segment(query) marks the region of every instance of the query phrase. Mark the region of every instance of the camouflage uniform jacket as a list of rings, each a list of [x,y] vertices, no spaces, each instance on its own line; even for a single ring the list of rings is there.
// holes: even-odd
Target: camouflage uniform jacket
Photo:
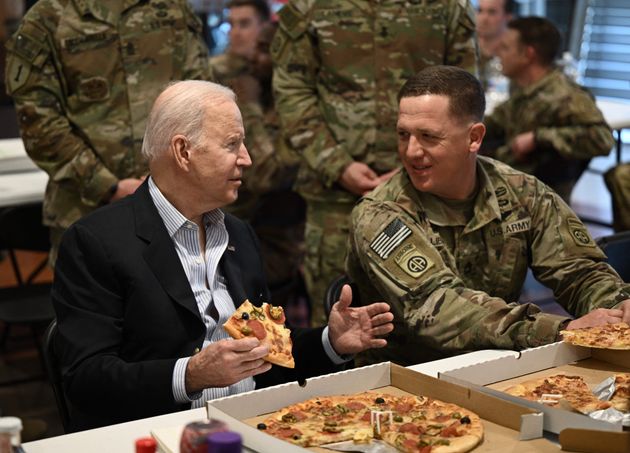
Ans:
[[[298,175],[297,188],[307,199],[326,201],[354,202],[356,197],[342,189],[336,182],[347,165],[354,161],[363,162],[380,174],[397,167],[396,138],[397,93],[406,79],[425,67],[438,64],[458,65],[476,74],[477,49],[474,37],[474,12],[468,0],[444,0],[429,2],[394,0],[375,1],[355,0],[291,0],[279,13],[280,25],[271,46],[274,63],[274,92],[283,132],[291,145],[304,159]]]
[[[552,289],[558,302],[574,315],[581,316],[598,307],[611,308],[629,296],[630,289],[603,260],[605,256],[593,241],[583,224],[559,197],[540,181],[492,159],[479,156],[477,166],[478,192],[471,204],[471,216],[469,222],[454,214],[441,199],[414,189],[406,172],[402,172],[362,199],[353,210],[350,252],[346,264],[348,274],[358,285],[362,303],[383,299],[391,305],[395,318],[395,329],[388,339],[389,345],[385,349],[372,351],[369,360],[390,360],[407,365],[467,351],[486,348],[522,349],[555,341],[561,323],[568,318],[542,313],[536,305],[515,303],[522,289],[528,266],[540,282]]]
[[[569,79],[559,70],[555,69],[533,85],[522,88],[513,88],[509,99],[496,107],[492,114],[484,119],[487,130],[485,142],[497,141],[505,143],[495,151],[494,156],[520,170],[536,176],[548,185],[568,180],[576,180],[592,156],[608,155],[614,144],[614,140],[610,129],[589,92]],[[516,135],[533,130],[535,135],[536,148],[525,162],[516,162],[512,155],[509,144]]]
[[[119,0],[122,13],[107,8],[110,3],[93,0],[40,0],[25,16],[19,29],[7,46],[8,53],[6,73],[7,90],[15,101],[23,140],[28,154],[50,176],[44,206],[44,223],[63,229],[104,202],[117,180],[144,175],[147,170],[140,152],[147,116],[154,99],[170,80],[208,78],[207,48],[201,39],[201,24],[184,0]]]

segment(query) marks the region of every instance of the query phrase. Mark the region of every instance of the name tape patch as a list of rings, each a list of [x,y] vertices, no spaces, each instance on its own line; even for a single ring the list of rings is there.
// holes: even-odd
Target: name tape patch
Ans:
[[[411,230],[399,219],[395,219],[370,243],[370,247],[381,259],[387,259],[392,252],[409,236],[411,235]]]
[[[522,219],[503,225],[503,235],[518,233],[530,230],[531,226],[531,218],[527,217],[527,218]]]

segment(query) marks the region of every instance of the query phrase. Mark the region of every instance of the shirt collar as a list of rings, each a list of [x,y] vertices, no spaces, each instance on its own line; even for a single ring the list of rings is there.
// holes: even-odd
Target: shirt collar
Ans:
[[[190,224],[196,228],[194,223],[185,217],[182,213],[178,211],[162,193],[154,182],[151,176],[149,176],[149,191],[152,199],[164,223],[171,238],[175,235],[177,231],[184,227],[190,228]],[[219,209],[214,210],[204,213],[203,218],[205,228],[212,225],[223,226],[225,214]]]
[[[98,19],[112,24],[116,24],[120,16],[121,15],[114,12],[108,8],[106,3],[101,0],[74,0],[77,9],[81,15],[91,14]],[[136,4],[144,0],[122,0],[123,6],[121,12]]]

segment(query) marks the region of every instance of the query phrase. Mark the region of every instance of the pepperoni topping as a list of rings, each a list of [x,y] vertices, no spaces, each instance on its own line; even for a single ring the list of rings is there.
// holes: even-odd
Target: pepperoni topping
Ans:
[[[445,437],[455,437],[459,435],[458,431],[457,430],[457,423],[455,423],[441,430],[440,436]]]
[[[403,446],[410,451],[416,451],[417,447],[418,448],[418,442],[412,439],[407,439],[403,441]]]
[[[360,410],[366,407],[364,404],[357,401],[350,401],[345,404],[345,405],[348,409],[356,411]]]
[[[407,432],[418,435],[421,434],[420,429],[415,424],[411,423],[403,423],[399,428],[399,432],[403,433]]]
[[[255,337],[261,340],[265,338],[267,334],[264,326],[260,321],[253,319],[251,319],[247,321],[247,325],[252,331]]]
[[[451,415],[447,414],[442,414],[444,415],[440,415],[433,418],[434,421],[441,423],[443,423],[452,419]]]
[[[279,429],[278,432],[279,435],[285,438],[292,438],[295,436],[301,436],[302,432],[297,429],[292,428],[288,428],[286,429]]]
[[[397,412],[402,413],[408,413],[413,407],[412,403],[403,402],[402,403],[396,404],[393,409]]]
[[[431,445],[428,445],[423,447],[417,452],[420,453],[431,453],[432,447]]]
[[[273,306],[267,303],[266,308],[266,314],[269,319],[278,324],[284,324],[286,319],[285,317],[284,310],[279,306]]]
[[[370,421],[371,419],[371,412],[369,411],[365,413],[364,414],[361,418],[362,421]]]

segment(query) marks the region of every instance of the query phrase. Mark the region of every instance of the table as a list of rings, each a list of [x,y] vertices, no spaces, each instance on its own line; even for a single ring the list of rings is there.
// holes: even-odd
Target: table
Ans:
[[[622,146],[623,144],[621,134],[622,130],[626,128],[630,128],[630,103],[608,99],[598,98],[596,103],[610,127],[617,132],[616,149],[616,162],[621,163]]]
[[[38,169],[26,153],[21,138],[5,139],[0,140],[0,208],[9,206],[39,202],[43,200],[46,186],[48,179],[48,175],[43,171]]]
[[[206,408],[199,408],[105,427],[41,440],[27,443],[22,445],[27,453],[62,453],[73,452],[108,453],[112,452],[133,453],[135,440],[141,437],[150,436],[150,430],[184,425],[190,422],[206,418]],[[518,355],[518,352],[502,350],[482,350],[458,356],[408,367],[413,370],[436,377],[438,373],[487,360],[512,355]]]

